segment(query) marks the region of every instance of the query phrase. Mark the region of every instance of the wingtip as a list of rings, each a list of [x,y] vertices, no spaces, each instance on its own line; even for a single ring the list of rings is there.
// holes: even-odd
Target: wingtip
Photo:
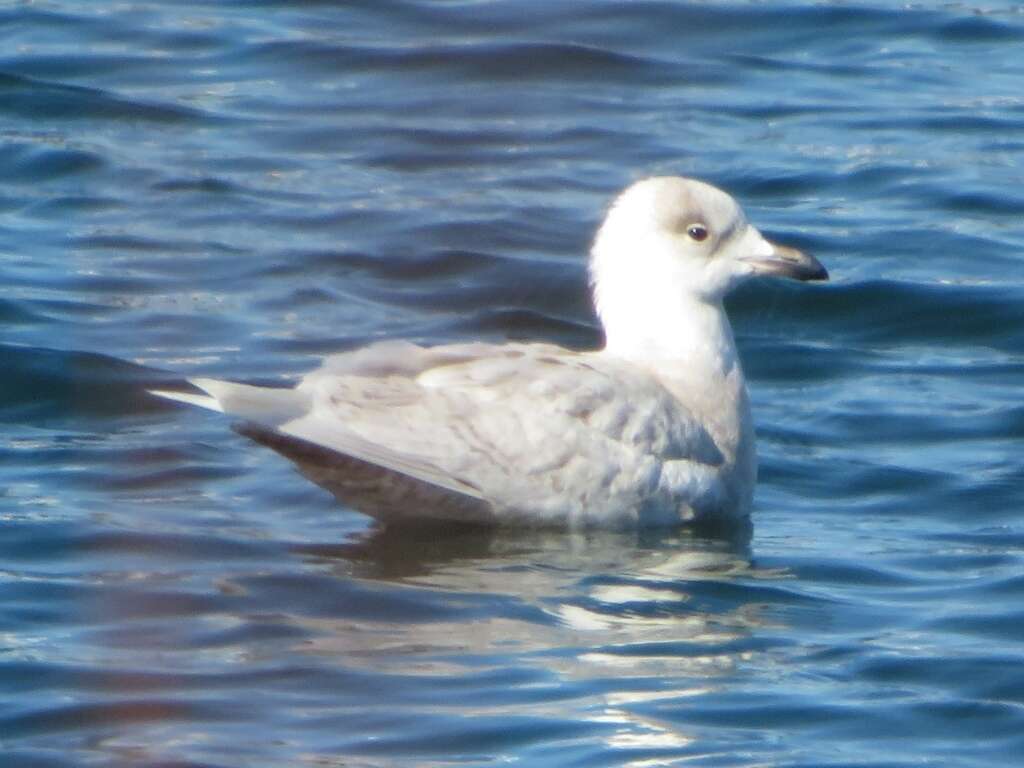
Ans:
[[[165,399],[184,403],[223,413],[223,408],[217,399],[211,396],[192,393],[164,390],[146,390],[152,395]],[[188,380],[194,384],[194,380]]]

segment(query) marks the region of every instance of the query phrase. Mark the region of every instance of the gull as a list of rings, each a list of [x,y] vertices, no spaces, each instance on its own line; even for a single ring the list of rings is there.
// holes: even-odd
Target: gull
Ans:
[[[803,280],[828,280],[827,270],[812,256],[767,240],[748,220],[732,196],[702,181],[679,177],[653,177],[633,183],[615,199],[597,233],[590,254],[590,276],[597,313],[606,336],[604,348],[577,352],[546,343],[461,343],[428,347],[393,339],[330,357],[292,388],[268,388],[205,378],[188,380],[205,394],[159,391],[153,393],[243,419],[241,432],[293,459],[303,473],[345,503],[387,524],[416,521],[580,528],[620,528],[748,519],[757,473],[755,434],[744,376],[723,299],[737,285],[760,274]]]

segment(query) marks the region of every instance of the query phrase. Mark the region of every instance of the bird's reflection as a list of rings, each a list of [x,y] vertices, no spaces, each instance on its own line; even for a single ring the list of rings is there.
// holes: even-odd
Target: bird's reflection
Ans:
[[[599,570],[602,564],[614,570],[603,573],[622,572],[626,574],[683,578],[726,573],[747,567],[752,528],[748,521],[729,526],[629,531],[604,531],[524,530],[436,524],[373,528],[343,543],[300,545],[295,551],[328,562],[332,560],[344,561],[346,571],[361,578],[399,581],[466,569],[479,562],[493,569],[498,563],[530,564],[531,571],[545,568]]]
[[[374,584],[457,605],[467,599],[473,607],[457,616],[409,623],[391,616],[353,626],[352,620],[317,621],[313,651],[376,669],[381,665],[407,679],[458,680],[480,676],[489,710],[561,719],[570,711],[604,733],[605,746],[626,753],[699,749],[697,734],[675,721],[672,713],[693,705],[695,698],[715,693],[757,650],[756,634],[766,625],[757,581],[774,576],[751,565],[749,525],[731,530],[616,532],[517,531],[435,527],[376,529],[342,544],[303,546],[298,549],[311,565],[366,584]],[[532,678],[536,691],[525,703],[495,682],[504,679]],[[568,691],[577,691],[578,703],[565,700]]]
[[[630,532],[513,531],[462,527],[409,527],[373,529],[349,542],[297,547],[310,563],[345,578],[367,583],[389,582],[399,588],[425,588],[448,595],[450,600],[471,599],[504,606],[492,620],[493,634],[479,620],[474,624],[472,645],[482,652],[492,641],[533,650],[574,642],[568,633],[588,632],[587,655],[592,659],[603,658],[602,664],[652,665],[655,654],[634,655],[620,652],[636,643],[731,642],[757,622],[756,611],[735,598],[734,580],[759,576],[749,560],[750,527],[713,532],[689,530]],[[453,635],[451,626],[433,634],[428,627],[417,625],[417,641],[423,643],[428,637],[443,647]],[[509,605],[522,621],[508,621]]]

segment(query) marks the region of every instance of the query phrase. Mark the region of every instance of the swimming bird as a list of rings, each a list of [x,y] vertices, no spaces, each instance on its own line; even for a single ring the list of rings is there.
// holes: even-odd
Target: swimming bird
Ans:
[[[386,523],[416,520],[561,527],[621,527],[680,524],[688,521],[745,519],[750,511],[757,470],[755,435],[743,371],[722,299],[735,285],[760,274],[803,280],[827,280],[827,271],[813,256],[770,242],[751,224],[733,197],[705,182],[681,177],[654,177],[633,183],[612,202],[592,244],[590,274],[596,309],[607,340],[601,350],[573,351],[546,343],[464,343],[427,347],[404,341],[386,341],[330,357],[293,388],[269,388],[204,378],[189,379],[204,394],[164,391],[154,393],[244,419],[242,432],[293,459],[303,473],[335,494],[338,499]]]

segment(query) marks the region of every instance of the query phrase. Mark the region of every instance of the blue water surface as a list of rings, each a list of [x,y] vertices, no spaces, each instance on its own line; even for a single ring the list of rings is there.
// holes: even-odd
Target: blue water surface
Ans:
[[[0,762],[5,766],[567,766],[1007,766],[1024,754],[1024,19],[1019,2],[739,2],[470,0],[186,1],[41,0],[0,5],[0,653]],[[153,399],[145,391],[195,374],[281,384],[313,368],[321,356],[376,340],[540,339],[581,347],[601,343],[586,284],[586,248],[608,200],[631,180],[654,173],[697,175],[731,191],[768,236],[815,253],[834,275],[828,286],[768,282],[745,289],[730,302],[759,427],[761,474],[751,532],[382,532],[212,414]]]

